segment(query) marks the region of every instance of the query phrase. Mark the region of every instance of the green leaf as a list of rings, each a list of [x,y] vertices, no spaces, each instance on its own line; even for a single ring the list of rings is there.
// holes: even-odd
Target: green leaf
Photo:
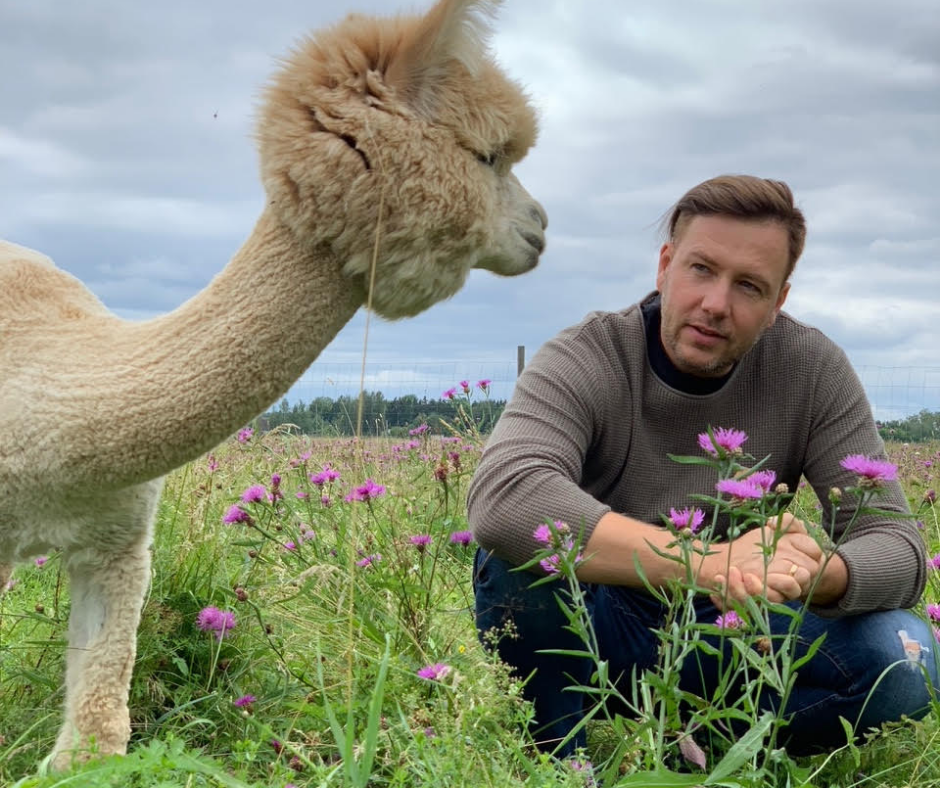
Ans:
[[[640,788],[666,788],[701,785],[700,775],[678,773],[667,770],[658,770],[656,771],[637,772],[619,780],[616,784],[619,788],[623,786],[636,786]]]
[[[667,456],[670,460],[679,464],[698,465],[708,466],[712,467],[716,464],[714,459],[705,457],[691,456],[675,455],[667,453]]]
[[[764,739],[775,718],[772,712],[767,711],[763,714],[753,727],[749,730],[732,746],[706,779],[701,783],[705,785],[718,785],[731,776],[763,749]]]

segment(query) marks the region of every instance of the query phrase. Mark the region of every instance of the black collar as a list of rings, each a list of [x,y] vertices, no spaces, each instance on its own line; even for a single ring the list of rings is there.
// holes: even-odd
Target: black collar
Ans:
[[[647,353],[651,367],[659,379],[667,385],[686,394],[699,395],[711,394],[721,389],[734,371],[733,369],[723,376],[718,378],[702,377],[680,371],[674,365],[663,348],[660,335],[661,317],[661,301],[659,293],[655,293],[641,303],[641,310],[645,328],[647,349]]]

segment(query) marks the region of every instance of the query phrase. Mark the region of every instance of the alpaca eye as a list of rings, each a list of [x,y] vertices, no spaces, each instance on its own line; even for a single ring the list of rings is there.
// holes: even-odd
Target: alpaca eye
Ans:
[[[475,156],[479,162],[489,167],[495,166],[498,156],[495,152],[486,153],[476,152]]]

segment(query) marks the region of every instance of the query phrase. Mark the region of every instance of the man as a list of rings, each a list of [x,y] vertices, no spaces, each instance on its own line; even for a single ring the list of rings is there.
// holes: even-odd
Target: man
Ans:
[[[664,587],[684,569],[661,553],[676,552],[673,535],[660,525],[664,512],[687,505],[689,493],[716,495],[713,469],[674,463],[666,455],[703,454],[696,438],[710,426],[740,429],[749,435],[745,449],[759,460],[770,454],[767,467],[794,492],[804,475],[824,503],[831,489],[855,486],[858,478],[839,464],[848,455],[883,457],[884,450],[862,388],[844,353],[820,332],[781,312],[790,288],[789,278],[804,246],[805,222],[786,183],[747,176],[722,176],[695,186],[673,208],[660,254],[655,293],[619,313],[594,313],[544,345],[520,377],[514,394],[487,445],[468,494],[470,524],[481,547],[473,571],[480,634],[511,624],[516,636],[499,639],[499,654],[527,682],[525,695],[534,702],[536,740],[563,755],[584,744],[583,731],[556,749],[583,715],[583,693],[562,691],[569,684],[589,685],[594,665],[587,659],[539,653],[542,649],[581,649],[584,644],[563,628],[566,622],[555,601],[556,583],[529,588],[536,575],[512,570],[543,547],[532,534],[548,518],[584,531],[583,561],[578,570],[609,675],[626,677],[655,666],[663,607],[644,588],[635,563],[654,587]],[[854,509],[847,495],[830,533],[839,546],[828,562],[801,522],[787,513],[776,526],[783,531],[765,569],[760,527],[714,546],[713,553],[696,562],[698,586],[717,591],[696,603],[697,620],[711,623],[726,606],[763,593],[770,601],[800,603],[816,583],[799,634],[808,643],[827,633],[820,651],[802,669],[785,711],[791,722],[784,730],[789,751],[798,755],[845,742],[840,715],[863,731],[882,722],[926,713],[931,692],[920,665],[937,685],[932,632],[919,618],[904,610],[917,603],[925,585],[926,561],[923,541],[913,521],[865,513],[845,532]],[[900,484],[889,480],[875,502],[881,509],[909,512]],[[710,671],[687,659],[681,686],[694,688]],[[785,633],[791,618],[772,615],[774,632]]]

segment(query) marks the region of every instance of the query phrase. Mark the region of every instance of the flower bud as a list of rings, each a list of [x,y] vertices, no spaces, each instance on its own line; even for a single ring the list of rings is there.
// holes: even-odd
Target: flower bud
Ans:
[[[837,503],[841,501],[842,497],[842,490],[837,487],[832,487],[829,492],[829,499],[831,503]]]
[[[935,490],[931,488],[926,491],[924,495],[924,501],[932,505],[936,502],[936,494]]]
[[[783,495],[789,493],[789,487],[785,482],[781,482],[774,487],[774,492],[779,495]]]

